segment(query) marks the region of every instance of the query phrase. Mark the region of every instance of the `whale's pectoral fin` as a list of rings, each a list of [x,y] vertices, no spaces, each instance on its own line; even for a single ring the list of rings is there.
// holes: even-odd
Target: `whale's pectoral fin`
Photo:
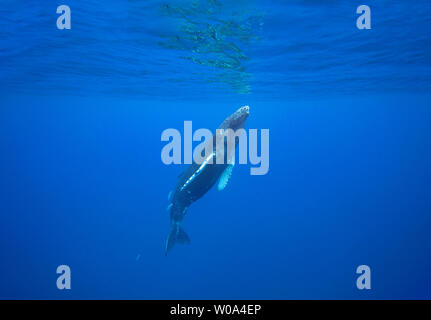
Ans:
[[[233,164],[229,164],[223,172],[219,180],[217,188],[219,192],[220,191],[224,189],[228,183],[231,176],[234,165]]]
[[[166,254],[167,256],[168,251],[169,251],[173,248],[176,243],[184,244],[188,244],[190,243],[190,239],[188,235],[186,233],[180,226],[175,224],[172,227],[166,243],[165,255]]]
[[[167,209],[166,209],[169,214],[173,205],[171,202],[167,207]]]

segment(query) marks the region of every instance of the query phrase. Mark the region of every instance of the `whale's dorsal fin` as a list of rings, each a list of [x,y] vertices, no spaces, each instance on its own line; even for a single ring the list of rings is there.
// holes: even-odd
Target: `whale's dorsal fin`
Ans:
[[[222,191],[226,186],[228,183],[231,176],[234,165],[233,164],[229,164],[223,172],[220,177],[217,188],[219,190],[217,191]]]

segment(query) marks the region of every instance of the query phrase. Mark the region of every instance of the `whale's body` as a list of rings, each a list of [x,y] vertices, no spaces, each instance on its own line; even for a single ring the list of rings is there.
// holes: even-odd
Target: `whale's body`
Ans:
[[[175,189],[170,193],[169,198],[171,202],[168,207],[170,215],[171,230],[166,243],[166,254],[177,243],[186,244],[190,243],[190,239],[181,227],[182,221],[186,213],[189,206],[204,195],[219,179],[219,190],[224,188],[230,176],[233,166],[229,161],[225,161],[221,165],[216,162],[217,153],[221,151],[217,147],[217,141],[221,139],[225,142],[225,137],[218,135],[219,130],[212,137],[213,152],[207,156],[202,163],[196,163],[194,162],[179,175]],[[239,109],[229,117],[225,119],[218,129],[230,129],[234,130],[243,129],[246,120],[249,114],[249,107],[246,106]],[[225,153],[227,155],[227,144],[223,141]],[[238,145],[238,141],[235,141],[234,148]]]

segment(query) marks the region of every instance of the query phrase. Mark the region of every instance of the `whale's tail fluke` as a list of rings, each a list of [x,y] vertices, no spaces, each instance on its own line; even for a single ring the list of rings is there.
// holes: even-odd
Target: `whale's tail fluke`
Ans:
[[[189,237],[179,224],[173,224],[167,240],[166,243],[165,255],[173,248],[176,243],[184,244],[188,244],[190,243],[190,239]]]

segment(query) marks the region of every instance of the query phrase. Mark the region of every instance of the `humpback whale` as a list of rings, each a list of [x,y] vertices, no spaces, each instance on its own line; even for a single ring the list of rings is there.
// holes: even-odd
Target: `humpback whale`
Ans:
[[[190,238],[182,228],[182,221],[186,213],[189,206],[200,198],[219,181],[218,186],[218,190],[223,190],[227,183],[231,175],[234,164],[234,161],[227,161],[227,155],[232,154],[233,148],[233,155],[238,143],[238,139],[228,144],[226,135],[221,134],[229,129],[236,131],[244,128],[245,122],[249,115],[249,107],[245,106],[240,108],[230,116],[224,120],[208,143],[212,144],[212,152],[205,155],[202,163],[196,163],[195,161],[180,174],[175,189],[169,193],[169,202],[168,211],[170,215],[170,219],[171,229],[166,242],[165,252],[166,256],[176,243],[185,244],[190,244]],[[224,161],[218,161],[221,157]]]

